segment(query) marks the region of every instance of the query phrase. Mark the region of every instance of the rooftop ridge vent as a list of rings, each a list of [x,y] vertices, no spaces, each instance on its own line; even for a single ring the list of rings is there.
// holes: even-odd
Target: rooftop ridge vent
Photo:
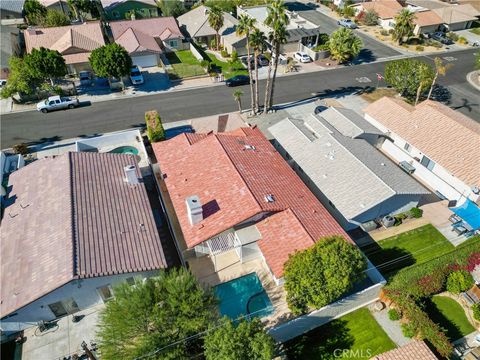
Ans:
[[[267,203],[271,203],[275,202],[275,198],[274,198],[273,194],[266,194],[264,198]]]

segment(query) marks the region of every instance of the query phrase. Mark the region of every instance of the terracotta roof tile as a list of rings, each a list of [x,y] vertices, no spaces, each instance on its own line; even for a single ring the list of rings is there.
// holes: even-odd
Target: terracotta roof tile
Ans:
[[[129,28],[133,30],[149,36],[154,40],[153,38],[159,38],[162,40],[166,40],[172,38],[184,38],[174,17],[159,17],[157,18],[153,18],[134,20],[112,21],[110,23],[111,31],[116,42]]]
[[[442,166],[454,176],[464,181],[467,185],[480,186],[480,169],[478,165],[480,157],[480,124],[460,113],[444,105],[434,101],[424,101],[416,107],[407,104],[400,100],[384,97],[369,105],[364,109],[365,113],[418,149],[431,159]]]
[[[403,7],[395,0],[374,0],[374,1],[362,3],[354,6],[361,7],[366,11],[369,10],[374,10],[378,15],[382,19],[387,19],[394,18],[397,14]]]
[[[423,341],[413,341],[408,344],[401,347],[384,353],[374,357],[370,360],[439,360]]]
[[[125,48],[130,54],[133,53],[147,52],[161,53],[162,51],[160,47],[153,37],[142,32],[131,28],[129,28],[115,40],[115,42]]]
[[[416,12],[415,15],[414,23],[419,26],[422,26],[439,25],[443,23],[443,20],[434,12],[435,11],[430,10],[426,11]]]

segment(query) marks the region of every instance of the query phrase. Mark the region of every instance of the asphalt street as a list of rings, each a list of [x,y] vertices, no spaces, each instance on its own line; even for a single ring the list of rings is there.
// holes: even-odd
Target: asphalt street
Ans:
[[[22,142],[30,143],[52,141],[81,136],[90,136],[144,125],[144,111],[157,109],[165,122],[169,122],[228,112],[237,111],[237,105],[232,96],[234,89],[223,86],[210,87],[138,97],[125,98],[95,103],[72,110],[59,111],[46,114],[34,111],[14,113],[3,115],[0,120],[1,148],[7,148]],[[275,104],[304,100],[313,96],[324,97],[357,92],[376,85],[376,73],[383,73],[386,62],[373,63],[351,66],[331,70],[281,77],[276,80]],[[442,55],[446,61],[452,62],[454,66],[445,77],[439,78],[438,83],[445,89],[444,99],[445,103],[480,122],[479,93],[466,82],[466,74],[473,69],[475,49],[459,52],[454,52]],[[244,96],[244,103],[248,103],[249,95],[249,86],[243,86]],[[433,57],[423,56],[419,59],[433,63]],[[260,80],[260,88],[263,95],[264,82]]]

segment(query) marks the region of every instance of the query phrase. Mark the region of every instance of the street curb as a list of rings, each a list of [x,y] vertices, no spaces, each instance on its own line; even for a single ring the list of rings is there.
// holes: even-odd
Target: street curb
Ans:
[[[466,78],[467,78],[468,83],[479,91],[480,91],[480,85],[477,85],[473,79],[474,76],[480,76],[480,71],[473,71],[469,73],[468,73]]]

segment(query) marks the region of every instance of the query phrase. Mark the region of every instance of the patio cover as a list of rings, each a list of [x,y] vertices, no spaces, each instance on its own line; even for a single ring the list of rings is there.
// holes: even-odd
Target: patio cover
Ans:
[[[480,229],[480,209],[475,203],[468,199],[461,205],[450,210],[452,211],[464,220],[467,224],[471,226],[474,231]]]

